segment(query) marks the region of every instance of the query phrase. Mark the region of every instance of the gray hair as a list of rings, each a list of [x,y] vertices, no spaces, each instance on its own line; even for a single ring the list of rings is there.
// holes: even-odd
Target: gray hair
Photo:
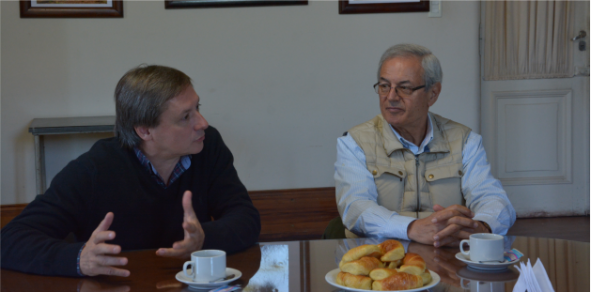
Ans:
[[[117,136],[122,146],[126,148],[138,147],[142,140],[137,134],[135,130],[136,126],[155,127],[159,125],[161,115],[166,109],[167,105],[167,101],[177,96],[185,90],[188,86],[192,86],[191,80],[186,74],[176,69],[164,66],[150,65],[141,65],[128,71],[119,81],[116,87],[114,97],[115,97],[116,111],[115,136]]]
[[[380,77],[380,71],[384,62],[397,57],[415,56],[420,58],[422,62],[423,74],[423,78],[425,85],[425,91],[429,89],[433,85],[437,83],[441,83],[443,74],[441,68],[440,63],[436,56],[427,48],[416,44],[399,44],[391,47],[385,51],[380,60],[378,70],[378,80]]]

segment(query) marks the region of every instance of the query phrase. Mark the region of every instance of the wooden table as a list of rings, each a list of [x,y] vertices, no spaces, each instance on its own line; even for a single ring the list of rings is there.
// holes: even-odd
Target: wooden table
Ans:
[[[36,186],[37,194],[43,194],[46,189],[46,173],[45,162],[44,135],[77,134],[97,133],[114,132],[115,116],[95,116],[93,117],[80,117],[58,118],[37,118],[32,120],[28,131],[33,134],[35,141]]]
[[[233,284],[241,284],[245,291],[340,291],[327,283],[323,277],[331,270],[337,268],[339,259],[347,249],[362,244],[382,242],[374,239],[350,239],[348,240],[320,240],[261,243],[244,251],[227,256],[227,266],[242,271],[242,277]],[[156,257],[154,250],[124,252],[129,260],[128,268],[131,272],[131,276],[127,278],[110,277],[106,276],[80,278],[52,277],[32,275],[2,269],[1,286],[2,291],[90,291],[94,292],[103,291],[160,291],[164,292],[195,291],[175,280],[175,274],[182,270],[183,260]],[[589,243],[556,239],[525,237],[517,237],[512,245],[524,253],[523,262],[530,258],[533,265],[538,257],[542,260],[556,292],[568,292],[589,291]],[[442,280],[432,291],[471,291],[460,288],[462,284],[468,288],[471,282],[480,282],[481,287],[487,285],[494,286],[494,291],[511,291],[519,274],[512,268],[502,273],[476,273],[467,269],[466,265],[455,258],[458,248],[443,248],[439,249],[416,243],[409,243],[408,251],[420,254],[426,261],[429,269],[439,274]]]

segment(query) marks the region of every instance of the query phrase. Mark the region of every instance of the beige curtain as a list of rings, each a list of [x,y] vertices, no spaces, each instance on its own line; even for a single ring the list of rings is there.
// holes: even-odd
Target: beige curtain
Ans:
[[[484,42],[484,80],[532,79],[537,78],[559,78],[570,77],[574,76],[573,51],[574,42],[570,41],[574,34],[574,3],[567,1],[485,1],[485,19]]]

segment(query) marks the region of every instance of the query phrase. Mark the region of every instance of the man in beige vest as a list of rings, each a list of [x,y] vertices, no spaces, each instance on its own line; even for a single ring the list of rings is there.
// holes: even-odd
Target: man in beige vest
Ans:
[[[515,221],[515,212],[499,181],[492,176],[480,136],[463,125],[429,112],[429,108],[436,102],[441,90],[442,71],[438,59],[426,48],[417,45],[401,44],[389,48],[383,55],[379,63],[378,80],[374,87],[379,97],[381,114],[368,121],[349,130],[347,135],[338,139],[335,169],[336,193],[337,204],[347,236],[385,237],[407,239],[436,246],[457,246],[460,240],[468,238],[471,233],[490,232],[504,235]]]

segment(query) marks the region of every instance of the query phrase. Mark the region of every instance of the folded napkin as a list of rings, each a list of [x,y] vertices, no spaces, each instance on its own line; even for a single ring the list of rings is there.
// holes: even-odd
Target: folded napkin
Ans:
[[[520,266],[515,265],[515,268],[520,271],[520,275],[514,287],[513,292],[525,292],[526,290],[529,292],[554,292],[553,288],[546,271],[540,259],[538,258],[535,265],[532,267],[529,258],[527,264],[520,262]]]

